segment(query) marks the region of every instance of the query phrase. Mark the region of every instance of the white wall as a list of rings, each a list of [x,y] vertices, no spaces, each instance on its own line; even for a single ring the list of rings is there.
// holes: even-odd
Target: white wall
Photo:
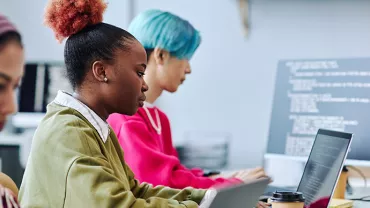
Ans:
[[[64,43],[59,44],[54,37],[52,30],[43,24],[44,9],[48,1],[49,0],[34,0],[30,1],[26,0],[0,0],[0,12],[8,17],[16,25],[23,35],[25,45],[26,57],[27,61],[63,61],[63,53]],[[130,7],[128,6],[129,0],[114,0],[109,2],[109,4],[104,16],[105,21],[120,27],[126,28],[128,24],[128,16],[129,12],[127,11]]]
[[[252,26],[249,38],[243,37],[236,0],[190,0],[184,1],[162,0],[136,0],[136,13],[149,8],[159,8],[171,11],[187,19],[202,32],[203,42],[192,61],[193,72],[177,93],[172,95],[165,94],[159,103],[171,118],[174,140],[179,143],[183,138],[185,130],[212,130],[227,131],[233,133],[232,154],[232,168],[250,167],[260,164],[267,139],[277,61],[281,59],[302,58],[333,58],[370,56],[370,1],[362,0],[252,0],[251,22]],[[27,60],[63,60],[63,46],[56,42],[50,30],[42,25],[43,9],[47,0],[35,0],[31,1],[14,0],[10,1],[0,1],[0,12],[7,14],[20,28],[25,38]],[[111,0],[104,21],[126,28],[128,18],[127,1]]]
[[[174,139],[178,141],[183,139],[185,130],[213,130],[228,131],[232,133],[235,139],[232,145],[232,168],[250,167],[261,164],[263,151],[265,150],[268,132],[277,61],[281,59],[308,58],[326,58],[359,57],[370,56],[370,1],[352,0],[324,0],[320,1],[304,0],[251,0],[251,22],[252,26],[249,38],[244,38],[237,7],[238,3],[234,0],[192,0],[182,1],[160,0],[153,1],[145,0],[137,0],[137,12],[150,8],[160,8],[171,11],[187,19],[201,31],[203,38],[203,42],[192,61],[193,73],[188,78],[177,94],[171,95],[166,94],[159,102],[168,114],[172,122]]]

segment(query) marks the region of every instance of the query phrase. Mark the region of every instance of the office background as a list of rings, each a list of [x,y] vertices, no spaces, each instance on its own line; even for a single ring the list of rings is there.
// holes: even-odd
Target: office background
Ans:
[[[184,1],[162,0],[110,0],[108,9],[105,15],[105,21],[127,29],[131,17],[144,9],[157,8],[168,10],[189,20],[202,33],[203,41],[192,61],[192,73],[177,93],[172,95],[166,94],[158,101],[158,105],[167,113],[172,123],[173,137],[176,143],[182,143],[186,132],[196,130],[219,131],[229,132],[232,136],[230,151],[230,167],[234,169],[251,167],[261,165],[264,152],[266,148],[272,107],[276,71],[279,60],[284,59],[370,57],[370,0],[250,0],[250,33],[248,37],[244,36],[238,8],[239,4],[237,0],[190,0]],[[14,0],[10,1],[0,1],[0,11],[6,15],[18,26],[24,37],[27,61],[63,61],[63,45],[59,45],[53,37],[52,31],[42,24],[43,10],[47,0]]]

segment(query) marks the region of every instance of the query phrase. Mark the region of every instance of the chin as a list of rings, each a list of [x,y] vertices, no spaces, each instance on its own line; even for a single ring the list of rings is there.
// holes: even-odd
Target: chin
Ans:
[[[139,108],[140,107],[136,107],[132,109],[128,111],[126,111],[125,113],[121,113],[125,115],[131,116],[136,114]]]
[[[174,86],[176,87],[170,87],[165,90],[169,92],[172,93],[173,93],[177,91],[179,86]]]

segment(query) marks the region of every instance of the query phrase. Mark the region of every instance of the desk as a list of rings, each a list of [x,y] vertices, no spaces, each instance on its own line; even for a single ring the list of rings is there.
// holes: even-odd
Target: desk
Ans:
[[[370,187],[366,188],[360,187],[353,187],[353,193],[352,195],[348,195],[347,193],[346,197],[347,199],[356,198],[361,198],[366,196],[370,196],[370,191]],[[354,204],[353,208],[369,208],[370,206],[370,202],[360,201],[354,201]],[[293,191],[297,189],[295,188],[290,189],[286,188],[280,188],[280,190],[283,191]],[[269,188],[265,191],[268,192],[272,192],[279,188],[267,187]],[[370,199],[370,197],[369,198],[366,199]]]
[[[353,189],[353,193],[352,195],[348,195],[345,197],[349,199],[354,198],[360,198],[366,196],[370,196],[370,188],[362,188],[356,187],[354,188]],[[370,202],[358,201],[354,201],[354,208],[366,208],[370,207]],[[368,199],[370,199],[369,197]]]

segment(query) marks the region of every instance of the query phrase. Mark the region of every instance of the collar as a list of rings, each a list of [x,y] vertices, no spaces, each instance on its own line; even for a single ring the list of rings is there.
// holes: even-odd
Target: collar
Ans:
[[[156,106],[153,104],[145,101],[144,104],[145,107],[149,108],[153,108]]]
[[[107,141],[110,131],[110,129],[108,123],[102,119],[92,110],[87,106],[75,98],[70,94],[66,92],[62,91],[58,91],[58,93],[54,101],[53,102],[60,105],[71,108],[79,112],[80,113],[92,124],[99,134],[104,143]]]

